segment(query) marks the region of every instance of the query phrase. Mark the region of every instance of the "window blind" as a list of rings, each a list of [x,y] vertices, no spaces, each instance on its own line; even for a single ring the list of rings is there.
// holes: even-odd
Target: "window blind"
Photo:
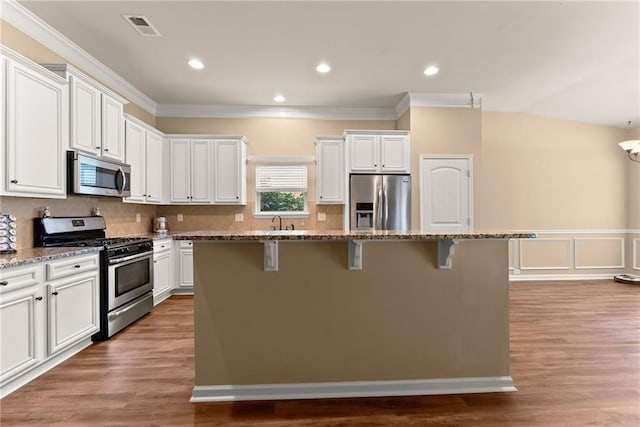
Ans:
[[[289,165],[256,165],[256,191],[261,192],[306,192],[307,188],[307,169],[306,165]]]

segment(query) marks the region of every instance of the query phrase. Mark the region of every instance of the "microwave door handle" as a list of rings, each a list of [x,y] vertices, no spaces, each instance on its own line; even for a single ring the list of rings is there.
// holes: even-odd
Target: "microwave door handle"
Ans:
[[[122,184],[121,188],[117,188],[118,193],[122,193],[126,187],[127,182],[126,175],[123,170],[122,167],[118,167],[118,173],[122,175]]]

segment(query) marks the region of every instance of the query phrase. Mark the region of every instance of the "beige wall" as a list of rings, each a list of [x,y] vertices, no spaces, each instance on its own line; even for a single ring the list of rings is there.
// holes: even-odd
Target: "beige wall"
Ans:
[[[482,158],[476,164],[476,228],[482,230],[511,229],[625,229],[627,225],[627,176],[628,161],[616,143],[624,138],[624,130],[620,129],[516,113],[483,112],[482,117]]]
[[[196,385],[226,385],[476,377],[509,375],[509,345],[506,241],[464,241],[457,246],[451,271],[436,269],[437,242],[372,242],[363,244],[363,268],[360,272],[347,270],[347,242],[279,242],[279,272],[263,272],[263,245],[256,242],[235,242],[213,243],[196,241],[194,249],[195,281],[195,345]]]
[[[628,228],[636,230],[640,230],[640,162],[635,162],[627,160],[628,172]],[[640,140],[640,127],[628,131],[626,139],[633,139]]]

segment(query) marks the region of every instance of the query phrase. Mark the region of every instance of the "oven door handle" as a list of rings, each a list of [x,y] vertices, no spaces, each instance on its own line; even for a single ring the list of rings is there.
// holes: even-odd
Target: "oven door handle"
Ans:
[[[113,259],[112,259],[108,261],[109,265],[114,265],[123,263],[138,259],[149,257],[149,259],[152,255],[152,254],[151,250],[150,252],[146,252],[142,254],[137,254],[121,258]]]

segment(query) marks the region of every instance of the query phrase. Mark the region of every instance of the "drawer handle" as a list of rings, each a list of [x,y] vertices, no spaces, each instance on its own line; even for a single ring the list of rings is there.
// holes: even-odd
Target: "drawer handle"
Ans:
[[[36,296],[35,300],[39,301],[43,300],[43,297],[41,296],[37,297]]]
[[[0,281],[0,286],[6,286],[8,285],[8,281]]]
[[[109,150],[110,149],[106,148],[102,151],[108,152]]]
[[[14,179],[10,181],[12,184],[16,184],[19,182],[15,179]]]
[[[58,295],[58,291],[54,291],[53,293],[52,291],[52,295]]]
[[[77,264],[72,267],[75,269],[79,269],[81,266],[78,264]]]

